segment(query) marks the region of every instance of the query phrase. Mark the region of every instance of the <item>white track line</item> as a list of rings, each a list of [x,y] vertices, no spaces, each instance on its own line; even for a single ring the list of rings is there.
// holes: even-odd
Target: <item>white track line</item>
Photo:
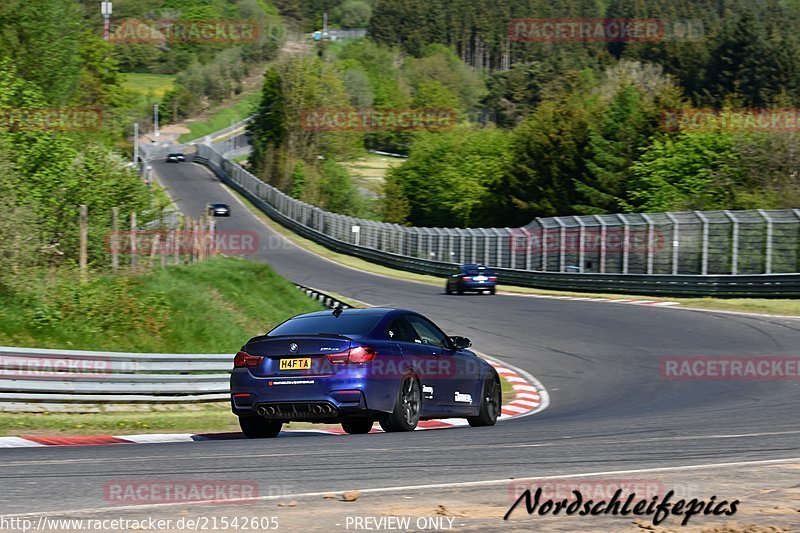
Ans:
[[[706,469],[796,463],[800,462],[800,457],[791,458],[692,465],[592,472],[558,475],[517,478],[507,478],[478,481],[443,483],[357,489],[348,488],[319,492],[313,492],[282,495],[271,495],[239,500],[235,501],[242,503],[276,500],[289,498],[294,499],[306,497],[318,497],[333,493],[339,493],[345,490],[356,490],[364,494],[375,494],[410,491],[478,487],[507,484],[511,482],[540,481],[605,476],[614,476],[649,473],[690,471]],[[117,506],[110,508],[89,508],[41,513],[7,514],[4,518],[15,518],[43,516],[59,516],[68,514],[112,512],[170,507],[189,504],[189,502],[172,502],[164,503],[123,506]],[[220,500],[207,500],[203,501],[191,502],[191,505],[218,504]]]

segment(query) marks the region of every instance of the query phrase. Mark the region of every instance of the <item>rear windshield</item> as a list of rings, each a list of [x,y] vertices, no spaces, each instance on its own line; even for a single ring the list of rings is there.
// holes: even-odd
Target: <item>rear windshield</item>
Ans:
[[[285,335],[311,335],[327,333],[353,337],[363,336],[373,329],[381,319],[382,315],[342,314],[337,318],[331,314],[319,316],[301,317],[291,319],[269,332],[268,336]]]

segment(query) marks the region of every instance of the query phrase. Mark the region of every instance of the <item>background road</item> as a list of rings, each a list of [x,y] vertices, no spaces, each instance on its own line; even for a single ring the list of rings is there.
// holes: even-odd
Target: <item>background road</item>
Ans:
[[[219,219],[218,229],[258,231],[260,248],[253,258],[266,262],[293,281],[379,305],[413,308],[432,318],[449,333],[469,336],[478,350],[499,357],[534,374],[550,392],[551,406],[542,413],[487,428],[339,437],[312,436],[281,438],[271,441],[226,440],[200,443],[43,449],[12,449],[0,451],[0,506],[4,514],[104,507],[103,484],[114,479],[190,479],[258,480],[263,494],[273,491],[310,492],[469,481],[796,457],[800,456],[797,402],[800,395],[800,381],[740,382],[667,381],[659,375],[659,360],[666,355],[796,355],[800,339],[800,321],[594,302],[565,301],[508,296],[445,296],[441,287],[384,278],[331,263],[285,242],[236,201],[206,168],[190,163],[174,164],[154,163],[154,170],[184,212],[199,218],[207,202],[229,202],[234,214],[228,219]]]

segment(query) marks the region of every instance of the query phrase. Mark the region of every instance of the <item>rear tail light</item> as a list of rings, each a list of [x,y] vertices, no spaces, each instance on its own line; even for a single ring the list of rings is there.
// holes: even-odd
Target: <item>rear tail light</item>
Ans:
[[[472,279],[472,277],[468,276],[463,276],[462,279],[464,281],[471,281]]]
[[[259,365],[264,358],[261,356],[253,356],[243,351],[239,351],[236,355],[234,359],[234,368],[249,367],[253,367]]]
[[[374,348],[362,346],[357,346],[346,351],[338,353],[327,354],[326,356],[331,364],[342,364],[351,363],[360,364],[372,362],[377,357],[377,352]]]
[[[496,281],[497,279],[497,277],[495,276],[490,276],[488,277],[489,281]]]

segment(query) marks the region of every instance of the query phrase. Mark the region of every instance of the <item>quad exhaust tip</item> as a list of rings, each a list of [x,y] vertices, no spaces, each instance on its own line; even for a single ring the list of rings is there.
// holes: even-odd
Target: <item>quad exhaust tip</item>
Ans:
[[[256,411],[260,416],[269,417],[277,415],[283,415],[284,413],[291,414],[291,409],[287,412],[279,406],[267,405],[261,405],[256,407]],[[307,409],[310,413],[318,415],[328,415],[334,413],[334,407],[328,404],[308,404]]]

